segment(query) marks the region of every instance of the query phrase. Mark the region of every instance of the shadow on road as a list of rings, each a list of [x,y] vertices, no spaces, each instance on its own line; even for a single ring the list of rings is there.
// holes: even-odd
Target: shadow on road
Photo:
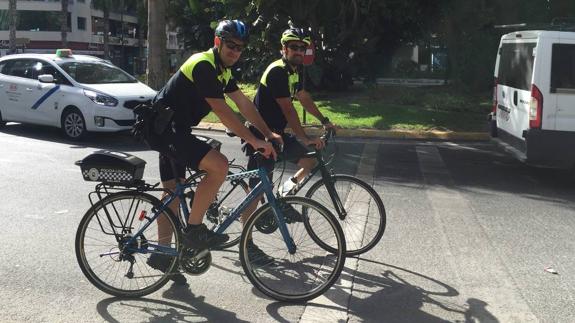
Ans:
[[[371,260],[360,258],[360,260],[381,266],[381,275],[376,275],[355,271],[345,268],[341,275],[341,279],[354,282],[353,289],[353,295],[349,299],[349,291],[340,287],[339,283],[324,295],[338,306],[314,303],[314,299],[306,305],[325,309],[348,310],[348,316],[356,316],[365,322],[446,322],[445,319],[435,316],[425,311],[431,308],[440,308],[442,312],[453,313],[467,323],[478,322],[500,322],[487,309],[489,304],[479,299],[469,298],[464,305],[458,305],[457,300],[459,293],[456,289],[441,281],[403,268]],[[278,322],[289,322],[280,315],[280,309],[295,305],[276,302],[268,305],[267,310],[271,317]],[[338,304],[343,300],[349,300],[349,304]]]
[[[151,299],[147,298],[125,299],[116,297],[104,299],[97,304],[97,310],[104,321],[117,323],[129,321],[150,322],[182,322],[197,321],[220,322],[247,322],[238,319],[235,313],[218,308],[205,302],[203,296],[197,296],[192,293],[188,285],[182,286],[173,285],[162,294],[165,299],[169,299],[174,301]]]
[[[472,196],[489,197],[499,198],[501,192],[522,196],[527,199],[553,203],[559,206],[575,210],[575,172],[567,170],[538,168],[529,166],[518,161],[492,143],[445,143],[437,145],[440,154],[448,174],[440,184],[448,188],[452,188]],[[418,142],[410,146],[402,145],[380,145],[378,153],[378,161],[375,172],[376,181],[393,185],[424,189],[426,185],[431,187],[435,184],[425,183],[416,149],[416,145],[425,145],[425,142]]]
[[[80,141],[73,141],[64,137],[59,129],[50,127],[22,124],[10,123],[0,130],[5,135],[7,135],[64,144],[69,144],[71,149],[78,148],[94,148],[116,150],[130,152],[146,151],[150,149],[144,143],[138,142],[132,138],[129,132],[111,133],[89,133],[86,138]]]

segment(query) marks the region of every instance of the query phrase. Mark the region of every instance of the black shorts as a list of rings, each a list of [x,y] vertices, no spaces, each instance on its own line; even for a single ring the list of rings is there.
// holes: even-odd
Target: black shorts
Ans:
[[[209,144],[191,134],[186,134],[184,135],[175,135],[171,141],[172,143],[170,156],[175,157],[175,170],[179,178],[185,178],[186,174],[185,175],[186,166],[194,170],[198,170],[201,161],[212,148]],[[170,162],[170,158],[166,155],[160,153],[159,160],[160,176],[162,181],[166,181],[174,179],[174,172]]]
[[[293,135],[281,132],[281,135],[284,142],[282,158],[285,160],[295,164],[310,151],[300,143]],[[247,168],[249,170],[253,170],[258,168],[256,159],[252,157],[255,150],[251,146],[246,144],[246,148],[245,150],[246,154],[249,158]],[[272,181],[273,175],[274,163],[273,161],[265,165],[269,172],[269,177]],[[254,127],[250,127],[250,129],[255,136],[260,139],[266,138]],[[255,187],[259,182],[259,178],[250,178],[249,184],[251,188]]]

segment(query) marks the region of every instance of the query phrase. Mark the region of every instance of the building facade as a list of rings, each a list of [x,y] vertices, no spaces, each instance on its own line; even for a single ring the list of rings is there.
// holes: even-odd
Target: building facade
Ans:
[[[62,48],[62,42],[60,20],[62,6],[60,0],[17,0],[18,19],[16,35],[18,52],[41,53],[52,53],[58,48]],[[109,13],[109,55],[112,62],[132,74],[141,74],[145,72],[147,46],[146,35],[140,38],[140,33],[145,32],[138,21],[136,8],[128,8],[120,12],[116,11]],[[104,57],[104,12],[94,7],[92,0],[69,0],[68,11],[68,20],[67,47],[72,49],[74,53],[92,55],[100,57]],[[9,0],[0,0],[0,56],[5,55],[9,50]],[[179,49],[176,32],[167,31],[167,49],[173,53]]]

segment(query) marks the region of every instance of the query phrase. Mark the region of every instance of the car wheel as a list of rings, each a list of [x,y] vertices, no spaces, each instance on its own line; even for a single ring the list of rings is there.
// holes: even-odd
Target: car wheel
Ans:
[[[76,109],[68,109],[63,113],[61,120],[61,128],[65,136],[70,139],[75,140],[79,140],[83,138],[86,134],[86,126],[85,121],[80,111]]]

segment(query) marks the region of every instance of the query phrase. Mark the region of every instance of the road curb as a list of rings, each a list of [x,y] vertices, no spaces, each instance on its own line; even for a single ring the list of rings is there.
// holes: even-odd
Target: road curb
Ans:
[[[337,129],[337,137],[366,138],[409,139],[418,139],[423,140],[427,139],[440,140],[459,140],[482,141],[489,140],[489,134],[486,132],[463,132],[441,131],[413,131],[391,130],[359,129]],[[195,129],[224,132],[226,128],[220,123],[211,123],[201,122]],[[314,135],[322,134],[324,130],[320,127],[314,126],[304,126],[305,132]],[[291,132],[291,129],[287,128],[285,132]]]

